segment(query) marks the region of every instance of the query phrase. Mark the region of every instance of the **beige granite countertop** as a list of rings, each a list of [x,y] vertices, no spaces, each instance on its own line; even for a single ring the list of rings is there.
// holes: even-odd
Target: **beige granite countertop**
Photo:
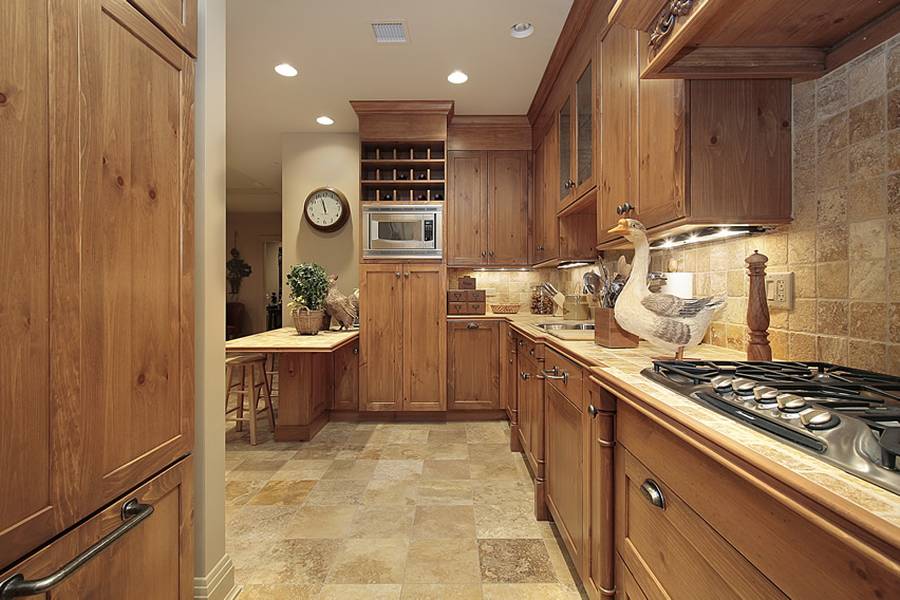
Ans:
[[[850,513],[862,511],[878,518],[883,524],[887,538],[900,539],[900,496],[845,472],[786,443],[776,440],[701,405],[642,376],[641,370],[651,365],[652,357],[667,354],[664,350],[644,341],[636,349],[608,349],[598,346],[591,341],[572,341],[557,339],[535,325],[560,319],[552,316],[523,313],[512,315],[496,315],[489,313],[483,316],[454,316],[453,319],[505,319],[527,336],[543,341],[575,359],[605,379],[613,379],[624,391],[635,391],[652,400],[655,407],[696,433],[714,441],[724,437],[764,459],[757,462],[771,475],[779,479],[787,472],[801,476],[816,487],[816,500],[845,502]],[[741,352],[705,344],[685,353],[690,357],[713,360],[744,360],[747,356]]]
[[[358,338],[359,330],[340,330],[334,329],[323,331],[316,335],[299,335],[294,327],[285,327],[278,329],[226,341],[226,353],[251,352],[309,352],[331,352]]]

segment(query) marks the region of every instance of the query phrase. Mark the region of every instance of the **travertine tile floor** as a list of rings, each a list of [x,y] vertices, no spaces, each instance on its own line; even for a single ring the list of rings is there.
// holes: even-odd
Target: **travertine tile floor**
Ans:
[[[274,443],[266,433],[256,448],[249,445],[246,432],[228,431],[226,445],[227,547],[236,568],[236,579],[244,588],[241,600],[347,599],[352,600],[577,600],[585,597],[576,582],[554,526],[533,519],[533,488],[521,455],[509,453],[509,426],[504,422],[372,424],[329,423],[310,443]]]

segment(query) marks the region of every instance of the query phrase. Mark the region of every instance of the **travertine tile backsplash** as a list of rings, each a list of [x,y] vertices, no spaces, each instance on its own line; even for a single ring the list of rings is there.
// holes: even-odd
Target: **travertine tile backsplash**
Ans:
[[[769,256],[768,272],[792,271],[795,275],[795,306],[791,311],[771,310],[770,338],[776,359],[821,360],[900,375],[900,34],[823,78],[793,85],[793,223],[763,235],[653,253],[653,270],[664,270],[673,258],[679,271],[695,272],[695,294],[727,293],[728,305],[709,329],[708,341],[716,345],[744,349],[748,281],[743,260],[755,249]],[[546,270],[527,272],[475,272],[480,287],[492,288],[498,299],[522,302],[527,311],[531,287],[547,279],[568,293],[579,291],[583,268],[566,271]]]

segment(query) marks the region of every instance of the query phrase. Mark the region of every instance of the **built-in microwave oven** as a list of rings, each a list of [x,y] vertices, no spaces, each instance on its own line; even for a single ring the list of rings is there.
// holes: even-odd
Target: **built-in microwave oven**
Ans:
[[[420,205],[364,205],[363,210],[364,245],[363,250],[363,258],[418,259],[442,259],[443,252],[442,204],[424,204]]]

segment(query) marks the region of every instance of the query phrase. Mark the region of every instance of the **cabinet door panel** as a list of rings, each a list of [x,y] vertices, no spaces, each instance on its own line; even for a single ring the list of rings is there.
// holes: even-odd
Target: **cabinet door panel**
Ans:
[[[611,591],[619,587],[619,580],[614,578],[613,567],[615,555],[614,520],[614,488],[615,398],[591,379],[586,387],[587,404],[597,410],[591,418],[589,441],[590,445],[589,490],[590,503],[589,516],[589,565],[588,576],[585,581],[587,587],[599,597],[611,595]]]
[[[0,582],[18,573],[28,580],[41,578],[57,571],[66,563],[95,544],[123,522],[121,514],[122,506],[131,499],[153,506],[153,512],[109,547],[97,554],[73,574],[41,597],[47,600],[63,600],[139,598],[149,600],[188,600],[193,598],[193,570],[194,560],[192,538],[192,474],[190,457],[160,474],[133,492],[116,500],[113,504],[5,573],[0,573]]]
[[[557,191],[559,179],[558,154],[559,138],[557,128],[551,128],[545,136],[544,147],[544,177],[542,193],[540,204],[542,208],[544,233],[544,247],[543,260],[555,259],[560,257],[560,237],[559,220],[556,215],[558,210]]]
[[[0,293],[0,308],[4,316],[0,323],[0,354],[4,363],[4,375],[0,379],[0,412],[3,416],[3,441],[0,445],[0,460],[3,476],[0,480],[0,564],[8,564],[55,533],[57,525],[73,519],[60,504],[63,466],[55,444],[57,421],[51,417],[54,412],[50,384],[51,365],[50,292],[50,227],[51,213],[50,158],[54,148],[50,142],[51,121],[56,117],[49,109],[48,3],[23,0],[0,2],[0,61],[6,104],[0,107],[0,153],[4,170],[0,182],[0,204],[4,208],[0,225],[0,271],[7,282]]]
[[[612,25],[601,43],[600,60],[600,87],[601,103],[600,148],[601,180],[598,210],[599,227],[598,242],[616,237],[606,232],[616,224],[620,217],[616,212],[616,207],[627,202],[636,206],[638,201],[637,156],[638,114],[638,43],[637,32],[625,29],[619,25]]]
[[[403,296],[403,371],[404,395],[403,410],[417,410],[436,411],[446,409],[446,329],[445,308],[446,296],[444,270],[440,265],[404,265]]]
[[[86,58],[80,68],[82,102],[92,110],[80,113],[81,169],[79,208],[68,207],[61,220],[74,235],[66,240],[66,250],[81,255],[81,267],[63,278],[76,289],[80,300],[77,312],[60,311],[59,321],[75,320],[79,331],[61,344],[72,355],[79,355],[82,378],[78,411],[93,428],[86,457],[94,468],[91,507],[155,473],[193,446],[193,249],[191,241],[193,210],[193,62],[169,39],[123,0],[105,0],[87,4],[79,46]]]
[[[683,80],[641,79],[639,83],[639,155],[638,212],[636,217],[648,228],[668,223],[686,214],[686,182],[688,134],[687,127],[687,102],[684,89],[690,84]],[[645,64],[648,51],[647,33],[640,33],[641,64]]]
[[[447,215],[447,264],[452,265],[481,265],[487,262],[488,231],[487,196],[487,154],[480,151],[453,151],[448,153],[449,185],[449,198],[445,208]]]
[[[403,318],[402,265],[398,264],[361,265],[360,275],[360,403],[363,410],[371,411],[384,410],[399,410],[402,394]]]
[[[453,320],[448,325],[448,408],[457,410],[464,409],[498,409],[500,401],[499,322],[471,321]]]
[[[359,343],[355,342],[341,348],[335,352],[333,357],[334,365],[334,380],[333,409],[355,411],[359,409]]]
[[[489,230],[489,260],[491,264],[504,265],[528,265],[528,155],[527,151],[495,151],[488,154],[489,176],[488,212]]]
[[[557,117],[558,146],[557,181],[558,185],[557,194],[559,208],[566,206],[574,197],[574,189],[572,177],[572,168],[573,160],[572,151],[574,132],[573,110],[571,97],[567,97],[558,112]]]
[[[197,0],[128,0],[193,56],[197,56]]]
[[[547,501],[577,571],[583,573],[585,562],[585,541],[583,533],[584,517],[584,440],[581,410],[552,385],[545,385],[546,427],[546,461]]]
[[[595,185],[594,145],[596,121],[596,115],[594,110],[596,102],[596,92],[593,61],[588,61],[576,83],[575,92],[575,146],[574,165],[575,197],[579,198]]]

